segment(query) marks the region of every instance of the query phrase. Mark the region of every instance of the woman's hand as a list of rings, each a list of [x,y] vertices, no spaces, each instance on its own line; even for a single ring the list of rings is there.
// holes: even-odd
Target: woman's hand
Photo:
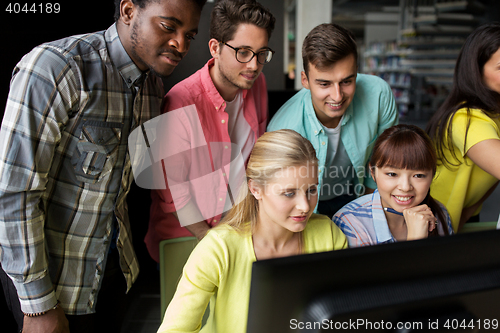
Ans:
[[[434,216],[431,210],[426,204],[417,206],[402,210],[406,222],[407,228],[407,240],[413,240],[427,238],[429,232],[433,231],[436,226],[437,219]]]

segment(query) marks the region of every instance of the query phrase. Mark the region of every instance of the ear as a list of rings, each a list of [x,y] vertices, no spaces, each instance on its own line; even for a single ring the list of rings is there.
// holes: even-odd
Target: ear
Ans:
[[[208,45],[209,45],[209,49],[211,54],[214,59],[218,59],[218,56],[220,52],[220,42],[213,38],[211,40],[210,38]]]
[[[120,20],[126,25],[130,25],[136,10],[136,6],[134,4],[131,0],[122,0],[120,4]]]
[[[253,196],[258,200],[262,199],[262,190],[260,186],[255,182],[251,179],[248,182],[248,187]]]
[[[308,78],[305,72],[303,71],[301,71],[301,82],[303,87],[307,89],[310,89],[309,84]]]

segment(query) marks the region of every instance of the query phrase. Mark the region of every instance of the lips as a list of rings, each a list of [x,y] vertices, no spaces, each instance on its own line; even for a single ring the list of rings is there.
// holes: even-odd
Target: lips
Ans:
[[[307,220],[307,215],[303,216],[291,216],[290,218],[297,222],[303,222]]]
[[[171,65],[176,66],[178,65],[182,58],[180,57],[178,57],[170,53],[166,53],[162,54],[163,58]]]
[[[392,195],[392,196],[396,202],[397,203],[400,205],[406,205],[410,204],[413,200],[414,196],[400,196]]]
[[[341,108],[344,103],[344,102],[339,103],[327,102],[326,103],[330,109],[335,110],[337,110]]]
[[[255,79],[257,76],[257,74],[252,72],[253,73],[241,73],[240,75],[247,80],[251,81],[255,80]]]

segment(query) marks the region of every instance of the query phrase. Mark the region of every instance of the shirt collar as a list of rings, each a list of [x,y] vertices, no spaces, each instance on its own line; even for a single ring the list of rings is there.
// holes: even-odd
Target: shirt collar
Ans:
[[[381,202],[380,194],[376,189],[372,195],[372,211],[373,223],[375,232],[377,239],[377,243],[395,242],[395,241],[389,228],[385,215]]]
[[[132,60],[124,48],[117,33],[116,22],[105,32],[105,37],[109,55],[112,62],[119,72],[126,84],[129,89],[135,84],[137,86],[141,84],[144,80],[143,73],[136,65]]]
[[[312,98],[310,90],[305,88],[301,88],[304,92],[304,103],[305,111],[306,115],[310,122],[313,131],[315,136],[317,136],[321,134],[321,132],[324,132],[323,127],[320,122],[317,118],[312,102]]]
[[[354,97],[343,116],[341,126],[344,126],[350,119],[353,115],[354,111],[353,105],[354,101]]]

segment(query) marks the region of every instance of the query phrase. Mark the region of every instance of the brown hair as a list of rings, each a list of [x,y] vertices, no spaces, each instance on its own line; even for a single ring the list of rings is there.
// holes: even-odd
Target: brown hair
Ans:
[[[257,222],[258,210],[258,202],[248,189],[248,181],[251,179],[261,187],[272,181],[277,173],[289,167],[296,167],[308,164],[317,166],[317,159],[315,150],[310,142],[295,131],[286,129],[264,133],[257,141],[250,155],[246,170],[247,183],[240,192],[237,200],[239,203],[234,206],[223,219],[220,224],[227,224],[241,232],[253,231]]]
[[[432,170],[433,176],[436,171],[436,154],[432,142],[423,129],[413,125],[400,124],[386,129],[378,138],[375,144],[370,162],[370,166],[382,167],[387,166],[403,169],[422,170]]]
[[[210,30],[210,37],[220,42],[226,42],[231,41],[239,25],[243,23],[252,24],[267,31],[268,39],[270,39],[275,23],[275,18],[270,11],[254,0],[220,0],[215,5],[211,13]]]
[[[303,67],[307,76],[310,63],[319,69],[324,69],[330,67],[336,62],[345,58],[351,55],[355,57],[356,63],[358,58],[358,53],[354,35],[348,30],[336,24],[331,23],[327,24],[321,24],[312,29],[308,34],[304,40],[302,48]]]
[[[388,166],[400,169],[421,170],[432,170],[433,177],[436,172],[436,165],[437,161],[435,149],[431,140],[424,130],[414,125],[400,124],[387,129],[380,135],[376,141],[370,161],[370,168],[377,167],[379,168]],[[431,197],[429,191],[422,204],[427,204],[431,210],[437,217],[446,235],[448,234],[448,229],[446,217],[441,207],[437,201]],[[437,227],[430,235],[437,235]]]

